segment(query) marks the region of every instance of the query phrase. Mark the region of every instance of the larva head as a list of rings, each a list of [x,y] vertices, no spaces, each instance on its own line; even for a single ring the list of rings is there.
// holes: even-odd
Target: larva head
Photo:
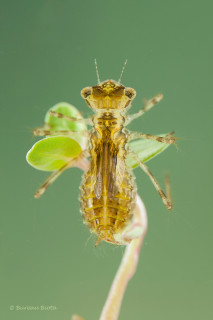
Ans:
[[[131,101],[135,98],[136,94],[135,90],[131,88],[126,88],[119,83],[113,80],[108,80],[92,87],[87,87],[82,90],[81,93],[82,96],[90,107],[95,110],[105,110],[109,109],[122,110],[126,109],[131,103]]]

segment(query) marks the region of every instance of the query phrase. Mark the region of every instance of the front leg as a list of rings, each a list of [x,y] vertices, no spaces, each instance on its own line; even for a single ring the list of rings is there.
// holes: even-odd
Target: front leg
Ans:
[[[174,132],[172,132],[164,137],[157,136],[143,133],[137,132],[130,132],[129,135],[128,141],[129,141],[141,138],[146,139],[153,140],[164,143],[170,144],[174,144],[176,141],[176,137],[173,136]]]
[[[50,115],[51,115],[57,118],[58,118],[70,121],[71,122],[78,122],[83,123],[87,125],[91,125],[92,127],[93,123],[91,118],[78,118],[65,115],[61,113],[56,112],[52,110],[49,111]]]
[[[151,109],[159,102],[163,99],[163,95],[161,94],[157,94],[156,96],[145,102],[145,104],[144,108],[143,108],[134,114],[127,115],[127,119],[126,120],[125,125],[127,125],[133,121],[135,119],[139,118],[139,117],[144,115],[145,113]]]

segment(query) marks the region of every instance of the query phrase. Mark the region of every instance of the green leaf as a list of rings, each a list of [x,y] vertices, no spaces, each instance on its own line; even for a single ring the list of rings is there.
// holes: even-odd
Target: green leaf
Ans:
[[[170,146],[170,144],[160,142],[152,140],[144,139],[138,139],[129,143],[130,149],[136,153],[141,161],[145,162],[153,158],[158,155]],[[138,165],[136,160],[131,158],[131,156],[127,156],[127,164],[131,167],[135,169]],[[157,135],[163,137],[167,135],[168,134],[160,134],[162,135]]]
[[[67,116],[74,117],[79,119],[83,119],[79,111],[72,105],[65,102],[62,102],[55,105],[49,109],[45,116],[45,124],[49,126],[51,130],[60,130],[77,131],[81,132],[82,131],[87,130],[87,126],[82,122],[75,121],[71,121],[64,119],[55,117],[55,116],[49,114],[50,110],[51,110],[55,112],[63,114]],[[86,139],[80,134],[77,136],[75,136],[75,140],[79,142],[81,144]]]
[[[81,148],[79,144],[74,140],[68,137],[60,136],[56,136],[52,137],[49,137],[41,140],[34,144],[27,154],[26,158],[28,163],[35,168],[39,170],[48,171],[54,171],[59,169],[71,160],[77,157],[81,154]]]

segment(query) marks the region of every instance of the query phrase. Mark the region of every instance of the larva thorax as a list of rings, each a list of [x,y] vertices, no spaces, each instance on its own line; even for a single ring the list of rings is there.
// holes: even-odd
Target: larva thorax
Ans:
[[[111,80],[109,80],[91,88],[86,88],[82,90],[82,95],[91,108],[97,111],[93,117],[93,127],[90,132],[90,168],[84,176],[81,187],[81,210],[83,214],[84,221],[88,226],[92,232],[96,233],[98,237],[98,242],[104,240],[112,243],[116,243],[116,237],[128,223],[132,216],[135,204],[136,188],[133,175],[127,167],[125,162],[127,151],[126,145],[127,143],[127,135],[124,128],[125,116],[125,110],[135,95],[135,91],[130,88],[127,89],[123,86]]]

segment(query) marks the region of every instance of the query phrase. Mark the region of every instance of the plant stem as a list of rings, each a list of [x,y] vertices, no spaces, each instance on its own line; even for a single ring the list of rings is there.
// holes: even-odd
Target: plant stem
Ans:
[[[140,225],[143,229],[142,235],[138,238],[132,240],[130,244],[127,245],[121,263],[117,272],[114,279],[106,301],[104,306],[99,320],[117,320],[118,318],[122,301],[127,285],[129,281],[133,276],[136,271],[139,259],[140,251],[144,239],[146,234],[147,228],[147,216],[145,207],[140,197],[137,194],[136,205],[136,212],[134,216],[133,222],[136,226]],[[71,320],[83,320],[80,316],[74,315]]]
[[[143,228],[143,232],[140,238],[133,239],[129,245],[127,245],[126,249],[119,268],[117,272],[108,295],[107,299],[101,314],[100,320],[117,320],[119,313],[123,297],[128,283],[136,271],[139,258],[140,250],[142,244],[147,230],[147,216],[145,208],[141,199],[137,194],[136,211],[134,219],[136,223],[140,223]]]

